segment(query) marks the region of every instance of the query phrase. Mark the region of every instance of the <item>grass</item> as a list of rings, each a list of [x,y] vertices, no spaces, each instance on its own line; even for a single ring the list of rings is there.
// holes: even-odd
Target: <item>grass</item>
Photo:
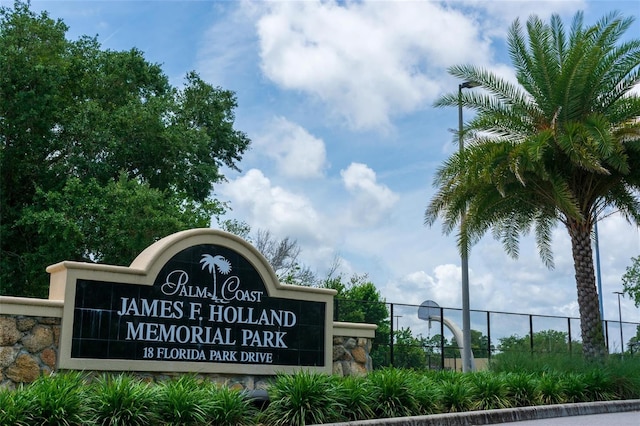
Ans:
[[[413,390],[418,404],[418,411],[424,414],[432,414],[440,411],[440,402],[442,398],[442,391],[438,386],[433,377],[429,374],[419,374],[414,380]]]
[[[389,368],[375,371],[364,377],[343,378],[305,371],[289,375],[281,374],[274,378],[267,389],[272,403],[260,413],[242,391],[230,389],[190,375],[157,383],[147,383],[127,374],[101,376],[90,380],[80,373],[63,373],[40,378],[32,384],[14,390],[0,389],[0,425],[72,425],[109,426],[127,425],[138,426],[158,424],[179,426],[194,425],[245,426],[259,424],[264,426],[301,425],[380,418],[547,404],[640,398],[640,359],[611,359],[602,364],[586,363],[577,358],[571,363],[559,358],[539,356],[520,365],[513,359],[498,360],[489,372],[463,373],[448,371],[415,371]]]
[[[472,387],[472,391],[474,402],[474,409],[482,410],[508,408],[512,406],[512,402],[508,395],[508,382],[505,375],[498,375],[486,372],[480,372],[470,376],[470,383]]]
[[[473,399],[472,388],[469,383],[468,379],[462,378],[452,381],[444,381],[440,383],[440,388],[442,396],[440,403],[443,411],[446,412],[461,412],[473,410],[475,405]]]
[[[157,412],[160,419],[168,426],[185,426],[206,424],[208,420],[206,414],[212,410],[212,400],[208,396],[207,388],[210,382],[203,382],[190,375],[186,375],[179,378],[160,383],[157,393]]]
[[[342,392],[341,397],[344,404],[343,412],[348,421],[375,419],[374,406],[375,400],[371,388],[370,383],[355,377],[346,377],[342,382]]]
[[[123,374],[115,375],[105,375],[101,376],[91,384],[92,404],[94,408],[94,421],[97,426],[143,426],[155,424],[158,419],[154,414],[157,397],[157,389],[131,376]]]
[[[560,404],[566,402],[566,399],[561,378],[557,373],[545,373],[538,379],[537,383],[538,391],[541,403],[545,405],[556,404]]]
[[[417,411],[419,406],[418,400],[415,395],[414,376],[407,370],[388,368],[374,371],[368,375],[367,380],[370,384],[371,391],[373,399],[373,408],[376,418],[382,418],[408,416]]]
[[[301,371],[294,375],[279,374],[268,390],[269,396],[271,401],[263,416],[263,423],[276,426],[286,426],[327,423],[340,421],[344,419],[343,414],[344,405],[340,398],[342,394],[341,387],[335,385],[338,381],[336,377],[307,371]]]
[[[41,376],[33,383],[25,388],[22,397],[26,399],[28,406],[26,415],[28,424],[55,426],[73,426],[85,424],[86,419],[91,417],[91,408],[86,402],[87,396],[87,389],[85,385],[85,376],[77,371],[61,374],[53,374],[49,376]]]
[[[30,407],[25,393],[22,388],[17,390],[12,390],[5,388],[0,388],[0,425],[8,425],[23,426],[28,425],[28,418],[27,414]]]
[[[566,402],[571,403],[576,403],[588,401],[587,394],[587,386],[584,374],[577,373],[579,374],[573,373],[575,374],[570,374],[563,378],[562,384]]]
[[[537,374],[525,372],[507,372],[502,373],[507,387],[507,397],[511,402],[511,407],[518,407],[533,406],[540,403],[540,398],[537,383],[538,379]]]
[[[246,426],[254,424],[254,419],[257,415],[257,411],[249,400],[244,392],[235,391],[225,387],[219,387],[212,385],[208,392],[212,402],[207,416],[210,423],[217,426]]]

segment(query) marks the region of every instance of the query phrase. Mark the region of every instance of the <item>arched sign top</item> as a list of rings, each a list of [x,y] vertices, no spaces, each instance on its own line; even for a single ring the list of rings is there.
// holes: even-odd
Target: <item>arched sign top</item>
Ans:
[[[149,246],[128,267],[70,262],[62,262],[46,269],[51,273],[50,295],[62,295],[65,302],[61,337],[60,368],[106,369],[111,370],[233,372],[267,374],[299,368],[314,368],[327,372],[331,366],[331,351],[326,351],[326,343],[332,341],[331,333],[334,290],[280,284],[268,261],[251,245],[235,235],[212,229],[193,229],[168,236]]]
[[[157,276],[161,269],[173,258],[188,248],[207,245],[223,247],[229,249],[245,258],[258,272],[263,280],[271,283],[275,288],[280,285],[278,278],[266,259],[258,250],[236,235],[219,230],[207,228],[198,228],[179,232],[165,237],[148,247],[135,258],[129,268],[143,270],[149,276]],[[216,254],[208,253],[213,258],[210,263],[203,262],[204,267],[210,266],[220,270],[220,262],[225,263]]]

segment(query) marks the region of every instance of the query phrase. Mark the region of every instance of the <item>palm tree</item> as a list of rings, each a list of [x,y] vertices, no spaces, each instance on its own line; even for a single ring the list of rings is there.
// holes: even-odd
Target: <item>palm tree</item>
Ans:
[[[519,237],[534,229],[537,246],[542,260],[549,268],[554,267],[550,246],[551,232],[556,224],[562,223],[568,231],[572,244],[584,355],[588,358],[601,358],[606,354],[596,289],[591,242],[594,220],[605,211],[618,210],[631,224],[640,222],[640,205],[637,192],[640,187],[640,97],[631,91],[640,81],[640,39],[620,40],[633,21],[614,12],[602,18],[594,26],[584,26],[582,13],[576,13],[568,35],[559,16],[554,15],[547,24],[534,15],[528,19],[525,33],[518,19],[513,23],[508,34],[509,51],[516,73],[517,85],[486,70],[468,65],[451,67],[449,71],[452,75],[477,84],[483,89],[447,95],[437,101],[435,106],[465,106],[478,112],[464,130],[470,140],[467,149],[450,157],[438,170],[434,181],[437,191],[425,211],[425,224],[431,225],[440,217],[446,234],[461,226],[458,240],[459,250],[466,250],[491,228],[495,238],[501,240],[507,253],[517,258]]]
[[[221,273],[225,275],[231,271],[231,264],[227,259],[220,255],[212,256],[208,254],[203,254],[200,262],[202,265],[202,269],[208,268],[213,277],[213,291],[211,295],[211,299],[218,302],[226,302],[226,301],[217,297],[217,274],[216,268]]]

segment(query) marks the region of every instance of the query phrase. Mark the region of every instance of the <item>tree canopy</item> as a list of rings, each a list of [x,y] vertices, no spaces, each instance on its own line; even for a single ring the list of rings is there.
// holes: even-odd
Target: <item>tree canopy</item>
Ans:
[[[389,311],[385,300],[372,282],[368,280],[367,275],[353,275],[347,283],[343,282],[343,278],[339,276],[326,278],[321,286],[325,288],[330,288],[337,291],[334,301],[334,321],[354,322],[374,324],[378,326],[372,346],[371,355],[374,369],[390,365],[389,349],[390,337],[390,324]]]
[[[571,240],[581,321],[584,354],[590,358],[603,356],[606,352],[596,290],[591,237],[594,221],[606,209],[615,209],[632,223],[640,223],[640,203],[636,194],[640,187],[640,96],[633,90],[640,80],[640,39],[621,40],[633,21],[613,12],[590,26],[584,25],[582,12],[574,16],[569,33],[559,16],[553,15],[548,23],[535,16],[529,18],[524,28],[517,19],[508,32],[509,51],[518,82],[513,83],[487,70],[469,65],[454,66],[449,70],[451,74],[480,88],[462,91],[464,82],[456,94],[446,95],[436,102],[436,106],[465,106],[478,112],[462,133],[470,139],[467,148],[449,158],[438,170],[434,182],[438,188],[425,213],[425,223],[431,225],[438,219],[443,219],[445,232],[449,233],[460,226],[459,246],[464,252],[490,229],[511,256],[518,257],[518,239],[533,228],[538,248],[544,262],[552,268],[551,237],[553,228],[559,223],[565,226]]]
[[[0,186],[0,294],[44,296],[48,285],[47,265],[64,260],[78,260],[128,265],[139,252],[159,238],[182,229],[210,226],[211,216],[222,213],[225,205],[212,198],[213,185],[224,180],[221,167],[235,168],[251,142],[247,136],[234,128],[235,93],[206,83],[194,72],[187,73],[183,87],[172,87],[159,65],[148,62],[138,49],[123,51],[103,50],[96,39],[84,36],[74,41],[66,39],[67,27],[62,20],[54,20],[45,12],[38,14],[31,11],[28,3],[16,2],[13,7],[0,7],[0,168],[2,175]]]
[[[578,353],[582,346],[580,342],[573,340],[569,342],[568,332],[553,330],[541,330],[543,331],[534,332],[532,336],[520,336],[514,335],[500,338],[498,348],[500,352],[507,353],[513,352],[547,354],[556,354],[567,353],[571,350],[572,353]]]
[[[632,265],[626,268],[626,270],[622,278],[623,288],[624,292],[630,296],[634,302],[636,307],[640,307],[640,256],[631,258]]]

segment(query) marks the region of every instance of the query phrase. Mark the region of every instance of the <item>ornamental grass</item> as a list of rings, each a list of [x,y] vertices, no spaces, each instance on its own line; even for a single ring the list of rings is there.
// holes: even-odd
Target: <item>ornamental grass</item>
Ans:
[[[103,374],[90,384],[94,417],[94,423],[98,426],[144,426],[157,424],[158,420],[156,413],[156,403],[158,399],[158,388],[126,374],[111,375]]]
[[[0,426],[46,425],[133,426],[155,425],[234,426],[294,426],[390,417],[424,415],[451,412],[564,403],[640,398],[640,359],[614,360],[601,364],[574,362],[569,371],[562,371],[559,367],[567,365],[567,361],[529,363],[520,371],[507,368],[504,362],[497,371],[462,373],[451,371],[418,371],[388,368],[374,371],[367,376],[344,378],[306,371],[275,376],[267,389],[270,399],[268,406],[261,411],[255,408],[246,392],[229,388],[192,375],[158,382],[147,382],[128,374],[106,374],[91,378],[80,373],[68,372],[41,377],[33,383],[13,389],[0,388]]]

